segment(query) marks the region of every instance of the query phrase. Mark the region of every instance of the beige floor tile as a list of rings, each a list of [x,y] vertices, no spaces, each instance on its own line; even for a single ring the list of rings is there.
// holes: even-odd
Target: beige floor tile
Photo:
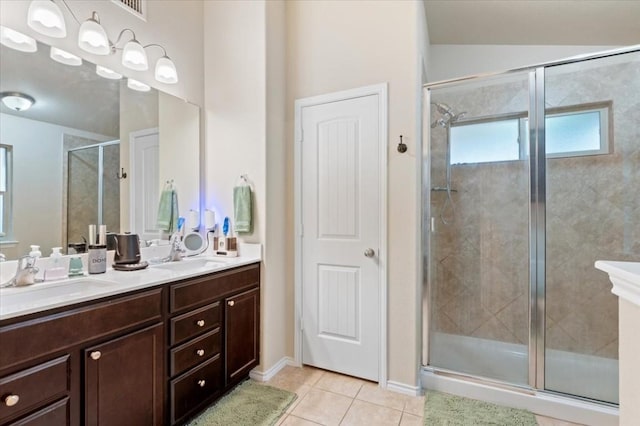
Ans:
[[[401,419],[400,426],[423,426],[423,417],[421,416],[417,416],[404,412]]]
[[[318,389],[311,389],[292,411],[291,414],[297,417],[323,424],[329,426],[338,425],[350,406],[353,400],[345,396],[336,394]]]
[[[315,385],[314,388],[320,389],[344,395],[353,398],[355,397],[362,386],[365,382],[362,380],[347,376],[330,372],[325,372]]]
[[[365,383],[360,390],[355,399],[366,401],[375,404],[402,411],[407,401],[411,397],[380,388],[376,383]]]
[[[343,426],[370,426],[372,425],[381,426],[391,425],[398,426],[403,412],[390,408],[381,406],[367,402],[358,400],[354,400],[352,404],[340,425]]]
[[[543,426],[581,426],[579,424],[553,418],[539,415],[536,415],[536,419],[538,423],[538,425]]]
[[[286,418],[283,422],[278,425],[283,426],[315,426],[319,424],[308,420],[291,415],[290,415],[286,417]]]
[[[425,396],[417,396],[415,397],[407,397],[406,403],[404,409],[404,411],[411,414],[415,416],[422,417],[424,414],[424,406]]]
[[[295,382],[311,386],[315,385],[320,378],[324,374],[324,370],[322,370],[312,367],[305,366],[301,367],[286,366],[267,383],[284,381]]]

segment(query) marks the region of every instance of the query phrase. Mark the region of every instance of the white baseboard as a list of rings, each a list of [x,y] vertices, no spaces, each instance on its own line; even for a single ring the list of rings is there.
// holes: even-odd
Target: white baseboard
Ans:
[[[387,381],[386,388],[388,390],[402,394],[412,396],[418,396],[421,394],[421,390],[420,386],[413,386],[393,381]]]
[[[261,371],[257,370],[259,367],[254,368],[249,374],[250,378],[257,381],[264,382],[268,381],[274,377],[278,372],[288,365],[297,366],[294,359],[290,357],[283,357],[271,367],[265,371]]]

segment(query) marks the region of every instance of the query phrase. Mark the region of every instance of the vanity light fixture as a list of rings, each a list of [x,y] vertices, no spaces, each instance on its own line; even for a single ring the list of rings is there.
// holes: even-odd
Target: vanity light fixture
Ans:
[[[23,93],[17,92],[3,92],[0,93],[3,104],[7,107],[15,111],[19,112],[28,110],[35,102],[35,99],[32,97]]]
[[[126,28],[121,31],[115,44],[116,46],[120,41],[124,32],[128,31],[132,33],[133,38],[125,44],[122,54],[122,64],[127,68],[138,71],[146,71],[148,68],[148,61],[146,53],[143,46],[137,41],[135,34],[132,29]]]
[[[146,92],[150,91],[151,87],[143,83],[138,81],[131,78],[128,78],[127,85],[130,89],[142,92]]]
[[[27,23],[29,27],[41,34],[51,37],[58,38],[63,38],[67,35],[65,22],[60,8],[51,0],[33,0],[30,5],[28,11]]]
[[[60,63],[67,65],[76,66],[80,66],[82,63],[82,59],[79,57],[61,49],[52,46],[50,50],[50,58]]]
[[[111,46],[105,30],[100,24],[98,13],[94,11],[91,18],[88,19],[81,24],[78,35],[78,46],[86,52],[98,55],[107,55],[111,53]]]
[[[161,83],[170,84],[174,84],[178,82],[178,78],[177,71],[175,65],[172,60],[168,57],[165,49],[161,45],[155,44],[151,44],[144,46],[145,48],[152,47],[159,47],[163,52],[163,56],[156,62],[155,71],[155,79]]]
[[[115,80],[118,80],[122,78],[122,75],[110,69],[100,65],[96,65],[96,74],[104,78]]]
[[[10,28],[4,26],[0,26],[0,43],[10,48],[20,51],[30,53],[37,51],[37,45],[35,39],[32,38],[20,32],[14,30]]]
[[[81,23],[73,12],[66,0],[55,0],[62,3],[79,26],[78,37],[77,41],[79,48],[89,53],[97,55],[106,55],[115,54],[117,50],[122,50],[121,62],[123,66],[136,71],[146,71],[149,67],[148,59],[145,49],[149,47],[158,47],[162,49],[164,55],[156,62],[154,74],[155,78],[159,83],[174,84],[179,81],[175,64],[168,56],[166,50],[161,45],[153,43],[143,46],[137,39],[133,30],[126,28],[121,31],[115,43],[110,41],[96,11],[93,11],[90,18]],[[28,26],[39,33],[51,37],[63,38],[67,35],[65,19],[60,8],[53,0],[32,0],[29,6],[27,20]],[[0,25],[1,33],[0,42],[8,47],[25,52],[35,52],[37,48],[36,41],[31,37]],[[83,62],[79,57],[58,49],[52,48],[50,57],[59,62],[70,65],[79,65]],[[123,35],[127,31],[131,32],[133,37],[121,48],[116,47]],[[105,68],[108,72],[102,73],[97,69],[98,74],[107,78],[121,78],[121,75]],[[142,87],[134,83],[133,86]]]

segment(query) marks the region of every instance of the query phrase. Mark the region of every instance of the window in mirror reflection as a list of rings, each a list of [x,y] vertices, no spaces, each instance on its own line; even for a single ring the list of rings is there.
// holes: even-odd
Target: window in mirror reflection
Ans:
[[[0,222],[0,238],[3,240],[7,240],[11,239],[12,232],[11,231],[11,161],[12,146],[0,144],[0,214],[2,218]]]

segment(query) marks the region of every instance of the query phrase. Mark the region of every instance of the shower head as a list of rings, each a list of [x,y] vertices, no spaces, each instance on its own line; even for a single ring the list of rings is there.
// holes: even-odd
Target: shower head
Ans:
[[[436,103],[431,104],[435,105],[436,109],[442,116],[431,123],[431,128],[435,128],[437,126],[445,127],[457,121],[466,115],[466,112],[461,112],[456,114],[452,108],[448,105],[444,103]]]

